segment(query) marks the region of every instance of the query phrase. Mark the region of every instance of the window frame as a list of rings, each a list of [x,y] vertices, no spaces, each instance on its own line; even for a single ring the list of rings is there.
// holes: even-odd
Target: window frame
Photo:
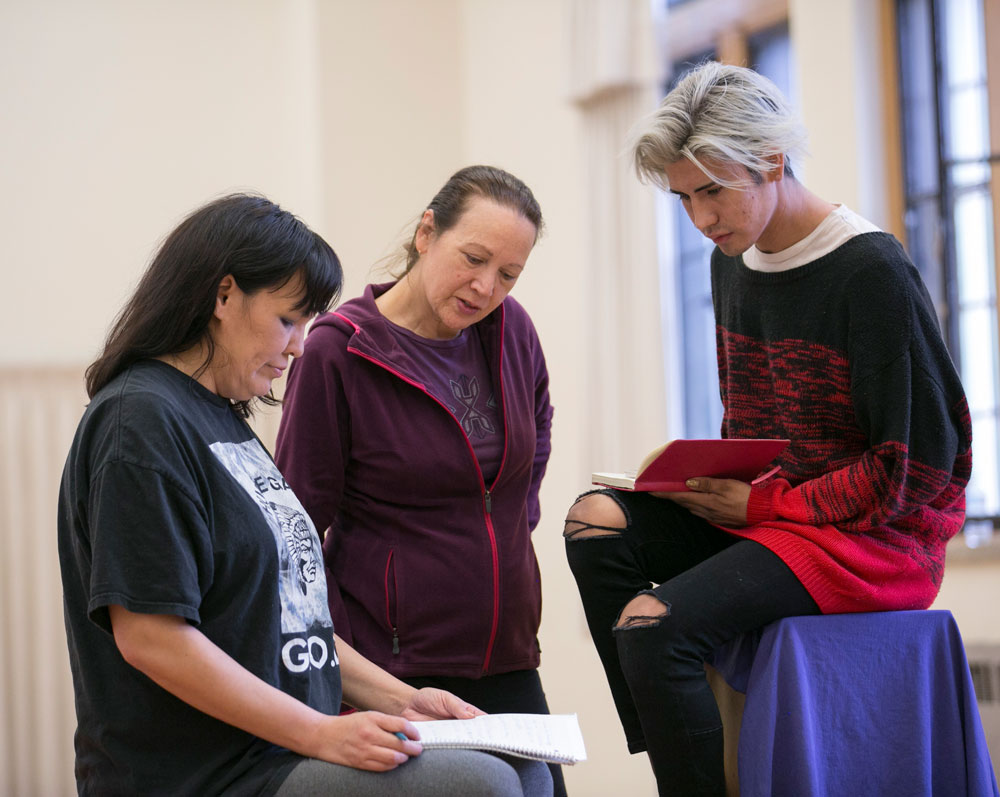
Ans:
[[[684,211],[668,198],[659,197],[658,214],[662,231],[672,238],[671,246],[660,246],[664,293],[662,298],[664,327],[677,333],[666,338],[669,394],[669,425],[672,436],[718,436],[721,427],[722,407],[718,391],[714,317],[708,281],[708,257],[713,245],[695,231],[689,231],[690,223]],[[677,4],[666,0],[668,21],[663,32],[663,43],[670,65],[664,89],[669,90],[679,74],[678,66],[692,66],[710,55],[722,63],[749,65],[754,40],[780,27],[789,27],[788,0],[746,0],[736,3],[726,0],[685,0]],[[681,257],[682,251],[693,252],[700,248],[705,252],[696,265]],[[703,282],[702,291],[686,282]],[[695,304],[702,308],[692,313]]]
[[[901,238],[929,283],[949,349],[960,373],[972,363],[963,363],[962,323],[964,314],[958,220],[963,197],[979,194],[992,204],[992,229],[984,232],[992,241],[992,251],[986,249],[987,268],[992,267],[992,302],[986,302],[986,312],[992,313],[993,337],[989,347],[992,359],[993,394],[985,409],[986,427],[994,430],[993,439],[976,439],[977,448],[984,446],[995,471],[1000,454],[997,436],[1000,431],[1000,384],[997,376],[1000,366],[997,344],[1000,339],[1000,313],[997,308],[1000,285],[1000,157],[1000,46],[995,39],[1000,32],[1000,9],[995,1],[979,0],[983,24],[986,112],[989,135],[983,157],[953,158],[953,132],[949,127],[951,115],[944,7],[939,0],[894,0],[891,5],[894,16],[892,26],[898,90],[893,107],[899,108],[899,148],[904,169],[898,183],[902,194],[901,211],[913,214],[907,230],[920,231],[926,219],[915,219],[930,206],[940,243],[918,234]],[[1000,477],[978,483],[978,498],[968,506],[969,530],[979,528],[974,536],[965,538],[970,546],[985,542],[1000,519]],[[958,184],[952,174],[964,164],[981,164],[987,177],[977,184]],[[902,40],[917,31],[926,35],[909,43],[927,48],[919,64],[904,60]],[[921,103],[912,85],[922,80],[912,75],[923,72],[923,85],[932,91],[932,98]],[[974,419],[985,415],[973,396],[969,398]],[[918,48],[908,45],[906,56],[911,59]],[[935,169],[933,185],[925,179]],[[934,117],[928,120],[926,106],[930,106]],[[912,7],[904,18],[904,7]],[[933,128],[933,138],[926,133]]]

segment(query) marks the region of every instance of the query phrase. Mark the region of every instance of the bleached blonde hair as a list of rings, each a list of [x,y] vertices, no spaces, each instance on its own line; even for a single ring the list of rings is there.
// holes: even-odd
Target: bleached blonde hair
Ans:
[[[639,179],[669,190],[665,167],[683,158],[690,160],[714,182],[731,187],[744,187],[749,182],[760,182],[763,174],[774,168],[774,156],[784,155],[784,173],[793,178],[792,162],[805,154],[806,133],[802,124],[774,83],[751,69],[707,61],[692,70],[668,93],[656,110],[634,126],[630,139],[633,164]],[[748,180],[736,183],[711,171],[703,162],[707,159],[738,164],[748,171]]]

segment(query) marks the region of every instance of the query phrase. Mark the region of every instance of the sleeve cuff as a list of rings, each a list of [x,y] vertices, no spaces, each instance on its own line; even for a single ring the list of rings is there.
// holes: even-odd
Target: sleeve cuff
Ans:
[[[753,525],[776,519],[777,515],[774,509],[775,498],[781,480],[774,479],[751,487],[751,491],[747,503],[747,525]]]

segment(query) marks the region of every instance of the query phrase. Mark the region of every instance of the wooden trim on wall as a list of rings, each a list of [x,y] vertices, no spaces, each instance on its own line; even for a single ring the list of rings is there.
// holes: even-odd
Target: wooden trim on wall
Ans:
[[[893,234],[906,248],[905,194],[902,139],[901,100],[899,93],[899,47],[897,23],[896,0],[879,0],[879,15],[881,46],[881,69],[884,149],[885,155],[884,161],[886,194],[887,231]]]
[[[729,29],[721,33],[716,41],[716,56],[721,63],[739,66],[749,66],[749,47],[747,34],[744,30]]]
[[[788,20],[788,0],[692,0],[684,4],[668,10],[666,22],[666,42],[669,60],[676,61],[714,49],[721,61],[746,66],[746,37]]]
[[[991,195],[993,211],[993,225],[995,297],[1000,297],[1000,221],[1000,161],[995,159],[1000,153],[1000,0],[984,0],[983,6],[986,65],[987,74],[988,120],[990,131],[990,151],[994,158],[991,162]],[[998,313],[998,325],[1000,325],[1000,313]]]

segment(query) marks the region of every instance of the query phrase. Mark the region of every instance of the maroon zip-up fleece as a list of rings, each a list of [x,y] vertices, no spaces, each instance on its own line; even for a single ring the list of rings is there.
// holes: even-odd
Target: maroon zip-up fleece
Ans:
[[[538,493],[550,451],[551,410],[545,361],[535,329],[523,308],[510,297],[478,325],[500,398],[504,430],[504,452],[499,474],[486,485],[471,445],[459,422],[424,386],[417,367],[399,347],[373,300],[391,285],[369,285],[362,296],[317,319],[307,336],[304,354],[290,369],[276,451],[276,463],[320,531],[327,530],[324,545],[334,630],[370,660],[399,677],[434,675],[473,678],[539,666],[538,630],[541,607],[540,576],[530,536],[540,517]]]

